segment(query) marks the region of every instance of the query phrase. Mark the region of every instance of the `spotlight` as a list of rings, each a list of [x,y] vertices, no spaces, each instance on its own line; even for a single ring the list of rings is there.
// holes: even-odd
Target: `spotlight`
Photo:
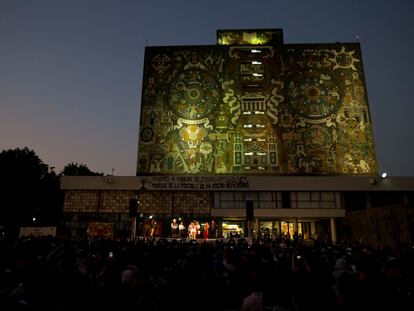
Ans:
[[[384,172],[382,173],[381,174],[381,178],[383,179],[387,178],[387,174],[388,173]]]

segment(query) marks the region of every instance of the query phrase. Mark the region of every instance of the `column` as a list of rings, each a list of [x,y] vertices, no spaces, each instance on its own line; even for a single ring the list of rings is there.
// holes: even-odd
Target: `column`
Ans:
[[[332,243],[335,244],[336,242],[336,225],[335,220],[334,218],[330,218],[330,223],[331,237]]]
[[[222,232],[222,219],[221,217],[217,219],[216,220],[216,224],[218,227],[218,237],[221,238],[223,237]]]
[[[132,227],[131,238],[134,242],[136,238],[136,226],[137,228],[136,216],[132,218]]]
[[[311,224],[311,228],[310,237],[314,237],[316,233],[316,229],[315,222],[313,219],[310,223]]]
[[[294,231],[295,232],[299,233],[298,232],[298,220],[299,219],[295,218],[293,219]]]

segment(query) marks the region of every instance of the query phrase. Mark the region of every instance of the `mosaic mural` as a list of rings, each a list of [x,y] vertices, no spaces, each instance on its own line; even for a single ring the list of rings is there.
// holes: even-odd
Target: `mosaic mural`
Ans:
[[[217,30],[217,44],[222,45],[279,45],[283,44],[283,34],[282,29],[267,29],[241,30],[238,29],[234,30]]]
[[[338,43],[334,44],[181,46],[177,47],[147,47],[145,57],[137,175],[152,174],[251,174],[334,175],[377,174],[377,167],[371,122],[369,114],[359,43]]]

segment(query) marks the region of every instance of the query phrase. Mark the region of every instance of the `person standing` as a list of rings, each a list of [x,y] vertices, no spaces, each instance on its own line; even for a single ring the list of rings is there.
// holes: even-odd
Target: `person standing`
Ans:
[[[211,220],[211,225],[209,226],[210,228],[210,237],[215,238],[217,238],[217,228],[218,230],[216,222],[213,220]]]
[[[186,237],[186,232],[185,227],[183,221],[180,221],[179,228],[180,237],[183,239],[187,238]]]
[[[209,230],[210,226],[207,220],[204,225],[203,232],[203,236],[204,240],[207,240],[209,235]]]
[[[154,235],[155,230],[157,226],[157,221],[154,219],[152,219],[151,222],[151,227],[150,236],[153,237]]]
[[[175,218],[174,218],[171,223],[171,236],[172,238],[176,238],[178,235],[178,227],[179,227],[177,222]]]
[[[201,238],[201,226],[199,221],[195,221],[196,229],[196,238]]]
[[[188,231],[189,235],[189,239],[196,239],[197,231],[196,225],[194,221],[192,221],[189,226]]]

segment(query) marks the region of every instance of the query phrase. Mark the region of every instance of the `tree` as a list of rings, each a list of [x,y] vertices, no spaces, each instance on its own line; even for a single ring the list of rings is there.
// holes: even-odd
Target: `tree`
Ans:
[[[56,225],[62,208],[62,196],[60,192],[59,178],[52,169],[39,158],[34,151],[26,148],[22,148],[3,150],[0,154],[0,198],[0,225],[4,225],[11,230],[16,232],[20,226],[37,225]]]
[[[80,164],[72,162],[66,165],[61,173],[61,175],[68,176],[101,176],[104,174],[102,173],[97,173],[92,171],[84,164]]]

